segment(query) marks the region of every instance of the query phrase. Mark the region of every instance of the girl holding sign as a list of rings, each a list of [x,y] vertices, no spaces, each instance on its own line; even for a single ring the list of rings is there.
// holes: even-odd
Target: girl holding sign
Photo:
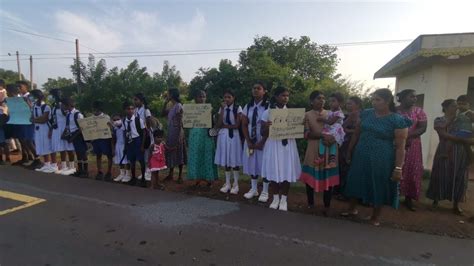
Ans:
[[[215,154],[215,144],[212,138],[208,136],[208,129],[204,128],[191,128],[189,132],[189,139],[188,137],[189,149],[187,171],[187,179],[192,180],[196,180],[195,186],[198,187],[200,182],[204,181],[209,188],[212,181],[217,180],[217,168],[213,161]],[[204,104],[206,101],[206,93],[201,90],[196,92],[194,99],[196,104]]]
[[[291,183],[296,182],[299,177],[301,172],[301,168],[299,156],[295,139],[284,139],[280,140],[274,139],[267,139],[263,150],[262,171],[262,176],[268,179],[271,183],[273,194],[273,200],[270,206],[273,209],[278,209],[283,211],[287,211],[287,197]],[[275,90],[272,100],[271,108],[264,112],[261,119],[262,123],[262,133],[264,139],[268,138],[270,126],[272,125],[270,114],[271,109],[285,109],[289,99],[289,91],[287,88],[279,86]]]
[[[259,195],[257,187],[258,179],[261,173],[263,149],[265,141],[261,133],[261,123],[258,122],[269,105],[267,98],[266,90],[263,83],[257,83],[253,86],[252,93],[252,100],[244,107],[242,115],[242,127],[245,140],[242,157],[244,174],[251,176],[251,188],[249,192],[243,195],[245,198],[250,199]],[[263,178],[263,189],[258,200],[261,202],[268,202],[268,197],[269,181],[265,178]]]
[[[219,111],[219,116],[217,126],[220,130],[217,140],[217,148],[214,163],[225,168],[225,173],[226,181],[224,185],[220,190],[223,193],[238,194],[239,188],[238,183],[240,166],[242,165],[242,145],[238,129],[240,125],[241,119],[242,108],[235,105],[235,96],[233,92],[229,90],[224,92],[224,101]],[[232,169],[233,171],[234,182],[231,186],[231,181]]]

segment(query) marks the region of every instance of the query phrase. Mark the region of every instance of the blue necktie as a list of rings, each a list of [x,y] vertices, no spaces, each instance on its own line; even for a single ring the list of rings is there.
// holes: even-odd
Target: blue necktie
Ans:
[[[227,111],[226,116],[226,120],[225,118],[227,125],[232,125],[230,118],[230,111],[231,111],[229,107],[225,110]],[[229,136],[232,140],[233,136],[233,132],[234,133],[232,128],[229,128]]]

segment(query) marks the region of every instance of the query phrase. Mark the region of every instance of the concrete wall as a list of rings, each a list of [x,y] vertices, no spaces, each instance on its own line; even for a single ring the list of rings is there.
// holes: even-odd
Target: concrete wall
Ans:
[[[467,94],[468,82],[469,77],[474,77],[474,63],[466,64],[457,64],[454,62],[449,64],[438,64],[423,68],[409,74],[397,77],[396,84],[396,92],[406,89],[413,89],[417,91],[417,94],[424,94],[424,110],[428,117],[428,127],[427,131],[422,137],[424,167],[430,170],[432,162],[439,140],[436,132],[433,128],[433,122],[436,117],[442,116],[441,102],[450,98],[456,99],[460,94]]]

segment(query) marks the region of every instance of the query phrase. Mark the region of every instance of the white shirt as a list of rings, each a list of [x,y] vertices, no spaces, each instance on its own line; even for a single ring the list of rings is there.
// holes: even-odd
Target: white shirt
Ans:
[[[256,103],[254,101],[254,103],[250,108],[247,103],[247,106],[246,104],[243,110],[242,115],[246,116],[248,120],[248,131],[250,135],[253,129],[252,125],[253,113],[256,108],[257,108],[256,130],[257,136],[261,135],[261,123],[259,123],[261,117],[266,110],[264,105],[262,105],[263,101],[262,99],[260,102]]]
[[[224,109],[223,121],[224,125],[233,125],[237,122],[236,121],[234,114],[234,104],[233,104],[229,106],[226,106]],[[229,115],[230,120],[231,124],[230,124],[226,122],[227,110],[230,110]],[[237,109],[237,114],[243,113],[242,112],[242,108],[239,106]],[[220,108],[218,113],[220,114],[222,108]]]
[[[125,132],[127,132],[130,130],[131,134],[132,138],[136,138],[141,136],[140,135],[137,130],[136,125],[135,119],[135,115],[134,115],[129,119],[128,117],[126,118],[125,119],[123,127],[124,127]],[[145,125],[143,120],[140,117],[140,123],[141,129],[145,129]],[[128,126],[130,123],[130,128],[129,130]]]
[[[51,113],[51,109],[49,105],[45,105],[46,102],[41,102],[40,106],[35,103],[33,107],[33,117],[36,118],[42,117],[41,116],[45,113]],[[46,106],[44,107],[44,111],[42,111],[42,106],[44,105]],[[39,123],[35,123],[36,125],[41,124]],[[41,123],[44,124],[46,123]]]
[[[69,112],[66,120],[69,120],[69,128],[70,132],[74,132],[78,130],[79,130],[74,119],[76,113],[78,113],[77,118],[77,120],[83,119],[84,117],[80,112],[80,111],[74,108],[74,109]],[[67,124],[67,121],[66,122]]]
[[[145,108],[145,106],[141,106],[140,108],[136,108],[135,111],[135,115],[140,117],[143,121],[146,121],[146,118],[151,117],[151,113],[150,110]]]

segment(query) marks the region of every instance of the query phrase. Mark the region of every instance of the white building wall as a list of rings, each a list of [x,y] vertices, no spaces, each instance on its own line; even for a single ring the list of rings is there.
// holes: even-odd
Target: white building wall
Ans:
[[[430,169],[432,165],[432,161],[439,141],[437,133],[433,128],[433,122],[436,117],[442,116],[442,110],[441,103],[446,99],[455,99],[460,95],[467,94],[468,82],[469,77],[474,77],[474,64],[455,64],[454,62],[449,64],[437,64],[397,78],[396,85],[396,92],[406,89],[413,89],[417,91],[417,94],[424,94],[424,110],[428,118],[428,125],[427,132],[422,136],[423,154],[424,167]]]

